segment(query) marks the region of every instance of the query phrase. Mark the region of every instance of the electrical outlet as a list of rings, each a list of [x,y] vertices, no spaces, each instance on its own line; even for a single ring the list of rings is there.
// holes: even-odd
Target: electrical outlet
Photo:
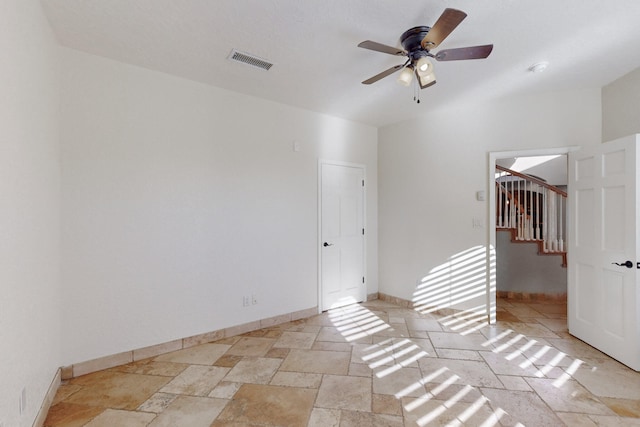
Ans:
[[[258,302],[257,298],[255,294],[252,294],[251,298],[252,305],[256,305]]]
[[[250,305],[250,300],[249,296],[243,296],[243,307],[246,307]]]

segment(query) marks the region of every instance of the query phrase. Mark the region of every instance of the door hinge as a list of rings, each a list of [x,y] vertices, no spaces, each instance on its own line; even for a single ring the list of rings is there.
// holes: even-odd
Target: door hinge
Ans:
[[[363,227],[362,229],[362,235],[366,234],[365,233],[365,229]]]
[[[362,180],[362,185],[364,188],[365,184],[365,180]]]
[[[362,280],[363,285],[365,282],[365,278],[363,275]]]

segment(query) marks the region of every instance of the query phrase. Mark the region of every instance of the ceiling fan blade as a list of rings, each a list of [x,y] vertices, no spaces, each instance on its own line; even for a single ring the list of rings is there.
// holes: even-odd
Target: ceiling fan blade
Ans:
[[[424,38],[421,43],[422,48],[428,50],[435,48],[465,19],[467,15],[465,12],[455,9],[447,8],[442,14]]]
[[[362,82],[362,84],[364,84],[368,85],[374,83],[383,78],[401,69],[405,65],[397,65],[380,73]]]
[[[441,50],[434,56],[436,60],[441,61],[463,60],[472,59],[482,59],[488,57],[493,48],[493,44],[486,45],[469,47],[449,49]]]
[[[358,46],[359,47],[384,53],[401,56],[406,56],[407,52],[403,49],[390,46],[379,43],[372,41],[368,40],[360,43]]]

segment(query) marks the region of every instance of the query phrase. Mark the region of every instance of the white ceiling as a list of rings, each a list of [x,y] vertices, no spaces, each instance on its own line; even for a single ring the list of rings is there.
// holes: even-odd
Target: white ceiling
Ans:
[[[640,66],[640,0],[628,0],[303,0],[41,0],[60,44],[78,50],[220,87],[314,111],[379,126],[422,115],[435,108],[455,106],[457,102],[476,102],[509,95],[603,86]],[[367,87],[360,82],[401,62],[403,58],[358,48],[357,43],[367,39],[398,47],[401,33],[416,25],[433,25],[446,6],[466,11],[468,16],[435,52],[442,49],[494,43],[493,53],[485,60],[436,62],[437,84],[420,92],[421,104],[413,102],[414,88],[398,86],[393,75]],[[275,64],[269,72],[225,59],[233,48],[267,59]],[[550,61],[546,72],[534,74],[527,71],[529,66],[540,61]]]

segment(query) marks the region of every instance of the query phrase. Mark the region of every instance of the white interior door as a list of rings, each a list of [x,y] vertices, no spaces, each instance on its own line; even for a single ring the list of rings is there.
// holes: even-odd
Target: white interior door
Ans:
[[[320,239],[321,309],[325,310],[362,301],[367,297],[364,280],[364,169],[360,167],[321,163],[320,207],[321,221]]]
[[[640,371],[640,352],[638,334],[640,326],[638,301],[640,297],[638,282],[637,189],[636,178],[638,136],[634,135],[569,154],[569,211],[570,229],[568,233],[568,325],[570,333],[630,367]],[[630,267],[615,265],[629,262]]]

